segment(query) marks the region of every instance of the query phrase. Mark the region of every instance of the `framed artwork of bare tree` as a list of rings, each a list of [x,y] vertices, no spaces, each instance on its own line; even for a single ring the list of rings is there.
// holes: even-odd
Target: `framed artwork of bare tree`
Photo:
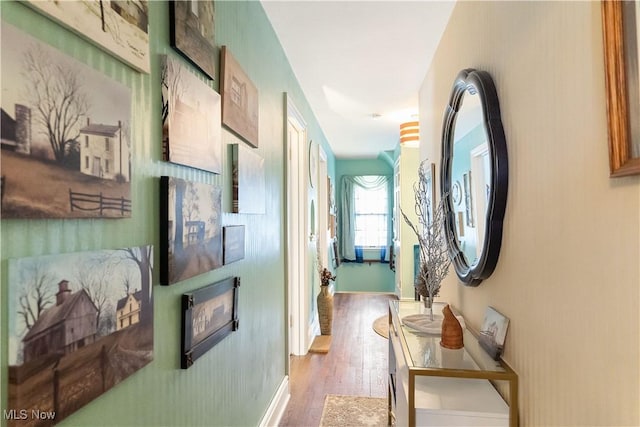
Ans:
[[[28,5],[83,37],[138,71],[145,73],[150,73],[150,61],[148,27],[148,0],[131,1],[123,0],[91,0],[69,1],[45,0],[27,0]]]
[[[219,186],[189,181],[172,177],[162,176],[161,181],[160,231],[161,251],[160,282],[164,285],[170,285],[200,274],[219,268],[223,265],[221,200],[222,191]]]
[[[198,78],[177,60],[168,56],[164,56],[161,74],[162,90],[162,118],[163,156],[166,161],[196,168],[219,174],[222,172],[222,163],[221,106],[220,95],[210,86]]]
[[[221,81],[220,85],[222,97],[222,123],[254,148],[258,148],[259,136],[259,109],[258,90],[226,46],[222,46],[221,55]]]
[[[37,410],[39,423],[45,415],[49,425],[56,424],[146,365],[153,360],[153,245],[137,247],[35,257],[9,260],[8,321],[8,409],[5,413],[9,425],[43,425],[29,423],[33,413]]]
[[[202,0],[198,1],[170,1],[170,33],[171,45],[179,52],[197,66],[213,80],[216,73],[215,54],[216,50],[215,41],[215,9],[213,0]]]
[[[2,45],[1,58],[2,85],[1,112],[1,163],[2,183],[1,218],[118,218],[131,217],[130,183],[131,179],[131,90],[125,86],[25,34],[15,27],[3,22],[1,28]]]

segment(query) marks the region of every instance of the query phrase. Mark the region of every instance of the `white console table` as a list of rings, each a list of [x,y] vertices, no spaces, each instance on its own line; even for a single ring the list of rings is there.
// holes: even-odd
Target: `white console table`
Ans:
[[[464,329],[464,348],[459,350],[449,350],[440,346],[440,335],[432,335],[418,332],[403,325],[401,320],[404,316],[420,313],[422,302],[406,301],[391,301],[389,307],[389,426],[394,418],[395,426],[507,426],[516,427],[518,423],[518,376],[503,360],[495,361],[481,348],[475,334],[468,327]],[[506,403],[490,381],[504,381],[508,383],[510,406]],[[434,313],[440,313],[444,304],[434,304]]]

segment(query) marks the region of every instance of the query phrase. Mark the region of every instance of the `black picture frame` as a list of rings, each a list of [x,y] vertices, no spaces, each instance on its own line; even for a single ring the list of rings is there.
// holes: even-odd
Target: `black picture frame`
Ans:
[[[238,290],[240,283],[240,277],[230,277],[199,289],[182,295],[182,335],[181,358],[181,369],[187,369],[192,366],[194,362],[233,331],[237,330],[239,325],[238,314]]]

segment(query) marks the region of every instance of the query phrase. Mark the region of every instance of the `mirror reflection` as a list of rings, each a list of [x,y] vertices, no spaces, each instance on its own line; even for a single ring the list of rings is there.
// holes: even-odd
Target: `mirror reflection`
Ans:
[[[467,89],[462,97],[460,109],[457,114],[453,135],[453,151],[451,171],[451,189],[452,207],[455,219],[454,224],[459,247],[468,265],[473,266],[480,257],[485,236],[487,209],[491,187],[491,162],[489,154],[489,146],[484,123],[481,101],[478,94]]]

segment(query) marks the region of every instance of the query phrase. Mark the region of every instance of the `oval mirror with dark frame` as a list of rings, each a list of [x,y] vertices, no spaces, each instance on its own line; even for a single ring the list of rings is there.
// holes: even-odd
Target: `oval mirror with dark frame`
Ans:
[[[477,286],[493,273],[499,257],[508,186],[508,160],[505,135],[502,124],[497,93],[492,79],[488,72],[470,69],[460,71],[454,82],[444,118],[442,138],[441,195],[444,199],[445,229],[451,259],[458,277],[466,286]]]

